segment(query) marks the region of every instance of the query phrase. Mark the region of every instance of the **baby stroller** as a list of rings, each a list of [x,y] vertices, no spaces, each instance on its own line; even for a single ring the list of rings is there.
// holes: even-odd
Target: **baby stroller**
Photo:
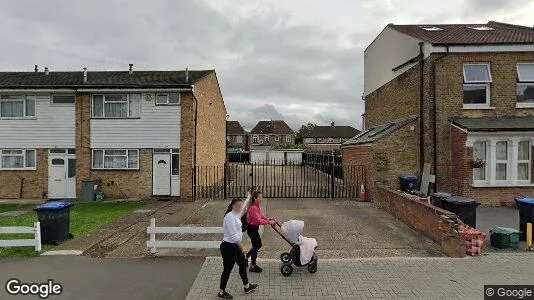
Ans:
[[[285,252],[280,255],[280,258],[283,264],[280,268],[280,270],[283,276],[289,276],[293,273],[293,269],[292,265],[299,267],[307,266],[308,271],[314,274],[317,270],[317,263],[318,259],[314,249],[313,254],[310,260],[306,263],[301,262],[301,251],[299,243],[299,236],[300,238],[304,227],[304,222],[302,221],[293,220],[285,222],[281,225],[277,222],[271,226],[291,247],[290,252]]]

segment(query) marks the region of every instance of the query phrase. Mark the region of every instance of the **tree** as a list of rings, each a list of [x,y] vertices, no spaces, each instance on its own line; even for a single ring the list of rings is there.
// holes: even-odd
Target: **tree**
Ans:
[[[295,141],[297,144],[301,144],[303,141],[302,142],[303,136],[304,136],[313,130],[317,125],[313,123],[309,122],[306,124],[301,126],[301,128],[296,132],[295,137]]]

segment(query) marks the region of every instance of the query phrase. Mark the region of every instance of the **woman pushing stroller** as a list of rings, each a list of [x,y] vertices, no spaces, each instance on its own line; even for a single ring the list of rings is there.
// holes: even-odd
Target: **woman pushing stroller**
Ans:
[[[262,272],[263,269],[257,265],[257,258],[259,249],[262,247],[262,241],[259,232],[259,226],[272,225],[276,224],[276,220],[271,219],[264,215],[261,209],[261,204],[263,203],[264,199],[260,191],[253,191],[251,195],[250,203],[248,209],[246,213],[246,220],[248,224],[246,230],[249,237],[251,241],[252,247],[247,254],[247,260],[250,256],[251,260],[251,265],[249,271],[251,272],[258,273]]]

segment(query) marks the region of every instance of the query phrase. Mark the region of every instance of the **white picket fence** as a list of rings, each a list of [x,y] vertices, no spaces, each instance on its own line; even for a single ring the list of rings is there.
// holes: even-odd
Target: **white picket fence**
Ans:
[[[147,246],[152,254],[157,253],[158,248],[183,248],[181,249],[189,248],[202,249],[215,248],[219,248],[222,239],[217,241],[178,241],[160,240],[156,240],[156,235],[159,234],[222,234],[222,227],[156,227],[155,218],[150,219],[150,226],[146,228],[149,235],[149,239],[147,242]]]
[[[36,252],[40,252],[42,248],[41,239],[40,226],[40,222],[35,222],[33,227],[14,226],[12,227],[0,227],[0,234],[34,234],[34,239],[20,239],[0,240],[0,247],[34,247]]]

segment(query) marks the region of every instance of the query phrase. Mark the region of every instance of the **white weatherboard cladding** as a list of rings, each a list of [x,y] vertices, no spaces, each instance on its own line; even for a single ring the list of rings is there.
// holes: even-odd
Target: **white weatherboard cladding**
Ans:
[[[49,94],[42,95],[36,94],[36,114],[35,118],[13,119],[0,119],[0,148],[24,148],[28,149],[41,148],[75,148],[75,104],[51,104]]]
[[[141,94],[141,107],[140,118],[132,119],[91,119],[91,148],[117,148],[121,149],[128,148],[136,149],[143,148],[180,148],[180,105],[175,106],[167,105],[155,106],[155,94]]]

